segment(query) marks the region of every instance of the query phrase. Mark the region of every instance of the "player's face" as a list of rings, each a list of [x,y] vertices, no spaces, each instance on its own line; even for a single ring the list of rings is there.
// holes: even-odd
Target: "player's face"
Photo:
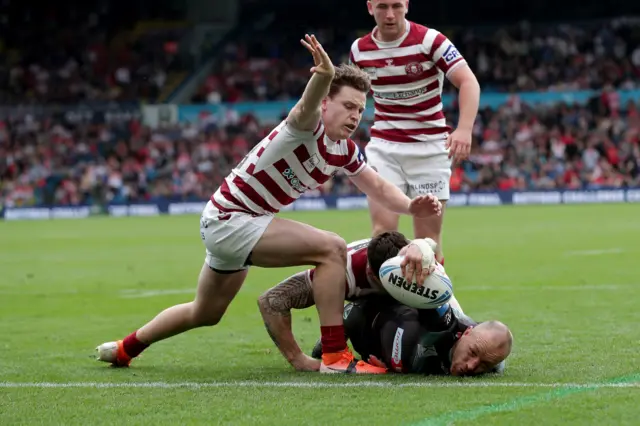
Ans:
[[[364,112],[366,101],[366,94],[351,87],[344,86],[332,97],[328,97],[323,101],[322,114],[327,136],[332,140],[336,141],[350,137],[357,128]]]
[[[377,26],[380,38],[384,41],[391,41],[400,37],[405,32],[405,16],[408,10],[408,0],[371,0],[367,2],[369,12],[374,18]]]
[[[497,349],[489,334],[485,333],[481,330],[469,327],[464,333],[456,344],[453,351],[451,369],[452,376],[470,376],[482,374],[489,371],[505,358],[505,354],[500,353]]]

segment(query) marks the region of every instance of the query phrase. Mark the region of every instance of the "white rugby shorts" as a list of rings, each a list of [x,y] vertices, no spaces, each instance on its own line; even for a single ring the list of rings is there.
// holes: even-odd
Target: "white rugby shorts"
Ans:
[[[205,261],[209,267],[217,271],[236,271],[246,269],[250,266],[248,262],[250,254],[273,219],[274,215],[253,216],[249,214],[239,212],[227,213],[222,213],[209,201],[203,211],[200,222],[200,234],[206,248]]]
[[[451,161],[448,157],[448,151],[445,147],[446,139],[430,142],[402,143],[384,141],[373,137],[365,148],[367,163],[372,167],[383,177],[402,190],[405,194],[411,198],[429,193],[436,195],[440,200],[448,200],[450,196]]]

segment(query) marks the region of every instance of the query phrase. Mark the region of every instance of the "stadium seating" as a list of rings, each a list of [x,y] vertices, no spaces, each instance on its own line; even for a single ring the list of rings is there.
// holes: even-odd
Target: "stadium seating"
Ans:
[[[142,126],[138,119],[109,124],[81,123],[63,125],[53,120],[6,120],[0,123],[0,198],[6,206],[119,202],[152,200],[161,196],[177,200],[207,199],[231,168],[269,131],[250,114],[239,116],[231,114],[225,120],[199,127],[195,125],[175,126],[152,130]],[[453,191],[527,189],[625,187],[640,186],[640,105],[631,103],[613,111],[602,97],[588,105],[583,107],[567,105],[535,109],[515,101],[509,106],[481,111],[474,133],[474,145],[470,161],[456,167],[452,179]],[[355,194],[358,190],[339,175],[323,188],[324,193],[338,195]],[[354,137],[363,149],[367,143],[369,123],[364,121]],[[455,110],[447,113],[450,122],[455,122]]]
[[[180,62],[174,60],[176,53],[172,43],[177,42],[186,29],[183,25],[145,26],[145,22],[132,20],[136,15],[130,12],[125,18],[114,9],[99,10],[94,4],[75,4],[62,8],[50,5],[35,13],[27,5],[13,4],[7,13],[0,48],[0,104],[5,105],[41,104],[45,103],[70,104],[81,102],[122,101],[147,101],[156,99],[167,82],[168,73]]]
[[[500,92],[529,91],[563,91],[600,88],[608,84],[620,89],[637,88],[640,77],[640,32],[636,23],[606,21],[598,24],[533,26],[522,24],[516,26],[476,29],[440,30],[448,35],[467,59],[481,81],[485,91]],[[229,102],[275,100],[295,98],[306,81],[310,64],[304,50],[291,41],[300,37],[286,25],[263,30],[264,37],[238,40],[227,46],[220,64],[193,98],[194,102]],[[318,36],[336,62],[346,62],[351,42],[358,36],[370,30],[346,31],[340,26],[318,30]]]
[[[640,105],[633,102],[621,104],[614,89],[634,89],[640,76],[640,32],[625,24],[610,22],[600,25],[539,27],[521,26],[459,31],[450,34],[479,76],[484,93],[503,92],[513,93],[507,104],[481,110],[475,129],[471,160],[455,167],[451,182],[453,191],[627,187],[640,186]],[[18,108],[0,117],[0,205],[9,206],[97,204],[163,199],[206,200],[232,168],[270,129],[250,113],[241,115],[231,110],[222,116],[197,122],[152,129],[143,125],[139,114],[124,115],[116,120],[72,120],[68,115],[22,112]],[[171,54],[162,46],[166,35],[175,40],[178,34],[158,32],[143,37],[109,37],[109,24],[90,10],[76,10],[76,21],[87,25],[41,28],[48,33],[46,49],[29,42],[34,35],[15,30],[6,38],[0,68],[2,105],[58,103],[68,104],[90,100],[138,101],[155,98],[161,89]],[[307,79],[309,62],[302,49],[290,46],[291,34],[269,28],[262,31],[269,36],[248,43],[242,37],[224,48],[219,66],[193,98],[204,103],[287,100],[299,95]],[[605,88],[586,104],[529,105],[516,94],[522,91],[546,92]],[[354,32],[324,29],[316,32],[336,59],[345,60]],[[340,174],[318,192],[343,196],[359,192]],[[363,150],[369,138],[370,122],[364,121],[354,137]],[[455,103],[445,114],[450,124],[457,122]]]

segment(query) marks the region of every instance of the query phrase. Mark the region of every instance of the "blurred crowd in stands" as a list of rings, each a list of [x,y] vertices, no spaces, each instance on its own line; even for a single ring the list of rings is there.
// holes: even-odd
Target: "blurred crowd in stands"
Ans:
[[[173,65],[177,47],[176,42],[185,28],[180,26],[166,28],[137,26],[112,8],[106,7],[102,9],[92,2],[61,6],[57,4],[44,5],[35,11],[27,5],[20,5],[15,1],[4,0],[0,6],[0,20],[3,24],[3,30],[0,36],[0,105],[40,104],[45,103],[68,104],[82,102],[155,100],[167,81],[167,72]]]
[[[437,28],[451,39],[468,61],[481,82],[484,92],[560,91],[596,89],[609,85],[617,89],[632,89],[640,86],[640,24],[631,20],[613,20],[604,23],[578,26],[566,25],[553,25],[536,27],[523,23],[509,27],[477,29],[455,29]],[[227,45],[220,65],[194,96],[194,102],[212,103],[275,100],[285,100],[297,97],[309,77],[310,64],[306,51],[294,42],[301,35],[289,32],[287,25],[270,29],[267,36],[238,41]],[[347,62],[351,42],[368,31],[348,31],[337,25],[334,29],[321,29],[315,32],[335,62]]]
[[[229,113],[219,117],[212,116],[203,122],[152,130],[142,125],[138,117],[103,123],[81,121],[72,123],[56,120],[25,118],[0,122],[0,202],[7,206],[50,204],[95,204],[150,201],[157,197],[167,197],[176,200],[196,200],[207,199],[233,167],[272,127],[259,124],[253,116]],[[640,186],[640,104],[616,105],[605,93],[585,106],[568,105],[534,108],[519,102],[517,97],[501,108],[481,110],[474,132],[473,150],[470,160],[454,167],[451,183],[452,191],[546,189],[571,189]],[[333,194],[337,195],[358,194],[357,190],[343,175],[338,175],[317,192],[306,195]],[[364,121],[354,138],[364,150],[368,140],[370,123]],[[446,114],[452,124],[457,121],[454,108]]]
[[[499,30],[459,31],[449,34],[478,75],[484,92],[512,92],[511,101],[498,109],[482,109],[475,127],[471,159],[454,167],[451,183],[452,191],[592,188],[640,186],[640,103],[622,103],[615,90],[636,88],[640,79],[640,27],[613,22],[590,27],[555,26],[536,29],[525,24]],[[140,114],[114,116],[99,120],[59,115],[22,113],[0,116],[0,206],[63,205],[151,201],[161,196],[179,200],[206,200],[240,159],[270,130],[274,123],[259,123],[255,117],[228,110],[221,116],[210,116],[199,122],[153,129],[143,126]],[[0,44],[0,105],[66,103],[92,100],[133,100],[154,99],[162,88],[175,47],[165,33],[119,39],[98,12],[68,13],[50,7],[54,15],[29,28],[39,27],[41,32],[13,31]],[[222,60],[192,100],[209,103],[292,99],[299,96],[308,78],[308,54],[291,41],[299,39],[283,30],[248,42],[229,43],[223,50]],[[561,91],[596,88],[598,94],[586,105],[531,106],[522,102],[516,93],[524,91]],[[335,30],[315,31],[337,62],[346,60],[352,39],[358,34]],[[340,175],[315,193],[342,195],[359,193],[344,176]],[[369,138],[370,122],[363,121],[354,138],[363,150]],[[457,123],[456,105],[445,113],[450,125]]]

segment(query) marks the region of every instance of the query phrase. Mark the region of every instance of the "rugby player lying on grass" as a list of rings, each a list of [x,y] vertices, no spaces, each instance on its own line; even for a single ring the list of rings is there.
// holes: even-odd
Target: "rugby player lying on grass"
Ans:
[[[404,305],[387,295],[370,295],[345,305],[344,321],[346,337],[351,341],[354,351],[371,364],[386,368],[393,372],[432,375],[472,376],[492,372],[502,372],[504,368],[504,361],[510,353],[512,344],[512,336],[508,328],[499,321],[490,321],[477,323],[463,313],[447,304],[437,309],[416,309]],[[312,353],[312,357],[316,360],[322,356],[322,350],[319,340]]]
[[[437,309],[419,310],[403,305],[387,295],[377,277],[380,267],[384,261],[401,253],[408,257],[419,257],[422,253],[399,232],[385,232],[369,240],[358,241],[349,245],[348,267],[346,273],[346,299],[355,302],[344,306],[345,332],[355,350],[364,359],[397,372],[432,374],[470,375],[503,370],[503,361],[511,351],[512,334],[504,324],[494,321],[478,324],[465,315],[454,296],[449,303]],[[291,322],[291,309],[303,309],[314,305],[311,284],[314,270],[307,270],[294,275],[264,293],[259,299],[259,306],[268,333],[285,358],[299,371],[317,371],[320,365],[321,347],[317,344],[311,357],[303,353],[293,336]]]

